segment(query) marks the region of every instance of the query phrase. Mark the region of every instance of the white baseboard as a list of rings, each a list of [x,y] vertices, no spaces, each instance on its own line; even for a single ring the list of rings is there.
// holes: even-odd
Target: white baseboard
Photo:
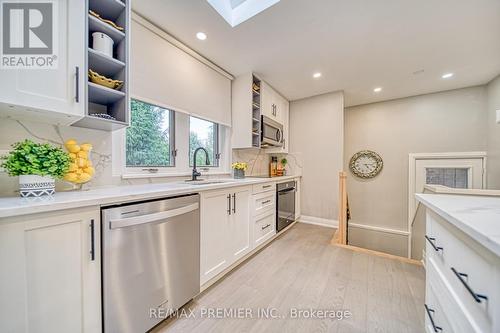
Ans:
[[[332,228],[338,228],[338,220],[328,219],[302,215],[299,220],[299,222],[303,223],[310,224],[327,227]]]

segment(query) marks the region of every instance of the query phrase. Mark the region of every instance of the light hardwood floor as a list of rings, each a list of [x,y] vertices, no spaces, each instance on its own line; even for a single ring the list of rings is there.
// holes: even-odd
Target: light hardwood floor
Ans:
[[[194,311],[196,318],[184,318],[168,319],[152,332],[158,333],[185,332],[364,332],[392,332],[396,333],[411,332],[424,333],[424,313],[425,273],[422,267],[385,258],[352,251],[330,245],[333,229],[299,223],[274,242],[234,270],[221,281],[204,292],[184,307],[185,312]],[[258,308],[276,308],[283,319],[271,319],[253,318],[247,319],[229,318],[219,319],[207,318],[207,310],[217,308],[235,309],[250,308],[254,317]],[[290,319],[291,308],[305,309],[348,310],[352,314],[350,318],[341,320],[331,319]]]

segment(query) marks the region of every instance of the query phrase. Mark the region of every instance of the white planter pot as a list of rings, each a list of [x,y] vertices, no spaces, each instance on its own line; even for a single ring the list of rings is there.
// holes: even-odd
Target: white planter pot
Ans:
[[[49,176],[27,175],[20,175],[19,178],[19,188],[21,197],[39,197],[45,195],[51,195],[55,193],[55,179]]]

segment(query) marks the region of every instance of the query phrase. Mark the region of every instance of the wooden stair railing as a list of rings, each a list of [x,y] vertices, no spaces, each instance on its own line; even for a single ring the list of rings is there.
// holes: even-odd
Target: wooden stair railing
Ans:
[[[342,170],[339,174],[339,210],[338,221],[339,225],[331,241],[332,244],[336,244],[347,245],[347,232],[348,210],[349,210],[348,203],[346,184],[347,173]]]

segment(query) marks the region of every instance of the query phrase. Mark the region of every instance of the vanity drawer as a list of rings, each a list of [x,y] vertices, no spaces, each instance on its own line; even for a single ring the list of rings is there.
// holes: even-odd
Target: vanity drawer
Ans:
[[[268,191],[270,192],[265,192],[257,194],[252,195],[253,205],[253,216],[261,215],[262,214],[270,211],[275,212],[276,207],[275,205],[276,197],[276,193],[273,191]]]
[[[270,213],[261,215],[255,218],[254,229],[253,233],[254,245],[258,245],[262,243],[271,237],[276,233],[276,221],[275,212]]]
[[[458,333],[491,332],[489,331],[483,331],[476,323],[473,316],[463,307],[450,288],[450,286],[443,273],[437,266],[434,258],[430,258],[426,274],[426,298],[425,303],[429,308],[433,308],[436,312],[432,313],[426,313],[426,328],[429,332],[433,332],[432,325],[429,315],[433,315],[434,322],[435,326],[439,326],[443,329],[437,332],[454,332]]]
[[[253,185],[253,194],[254,194],[270,191],[276,192],[276,182],[267,182],[269,183],[265,183],[257,184]]]
[[[425,316],[425,333],[435,333],[436,331],[445,333],[446,332],[453,332],[450,327],[448,319],[446,316],[445,311],[441,305],[438,297],[436,294],[435,287],[428,283],[426,286],[426,294],[424,306]]]
[[[470,314],[475,326],[482,332],[492,332],[494,327],[498,327],[499,309],[499,278],[498,269],[494,266],[499,264],[493,256],[474,241],[470,239],[462,232],[432,212],[427,217],[432,223],[431,231],[427,233],[426,255],[429,259],[442,273],[443,278],[456,296],[466,312]]]

